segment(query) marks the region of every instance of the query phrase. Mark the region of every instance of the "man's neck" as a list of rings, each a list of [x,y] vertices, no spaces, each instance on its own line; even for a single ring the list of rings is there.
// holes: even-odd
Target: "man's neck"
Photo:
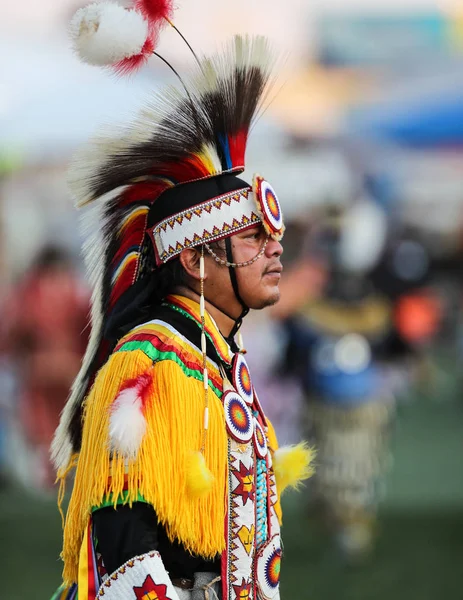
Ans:
[[[206,300],[205,301],[205,306],[208,313],[214,320],[222,336],[227,339],[235,325],[236,321],[227,315],[218,308]],[[178,289],[177,293],[199,303],[200,301],[200,295],[192,289],[186,287],[182,287]]]

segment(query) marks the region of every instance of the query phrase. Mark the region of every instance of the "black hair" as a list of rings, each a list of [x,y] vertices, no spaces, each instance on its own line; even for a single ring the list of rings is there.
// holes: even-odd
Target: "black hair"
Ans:
[[[178,256],[159,266],[155,267],[154,253],[150,239],[143,246],[139,278],[119,299],[104,327],[104,337],[114,343],[135,327],[153,318],[156,308],[161,305],[167,296],[176,292],[181,288],[190,286],[189,277],[182,265]],[[208,245],[220,256],[225,256],[225,246],[223,240],[212,242]]]

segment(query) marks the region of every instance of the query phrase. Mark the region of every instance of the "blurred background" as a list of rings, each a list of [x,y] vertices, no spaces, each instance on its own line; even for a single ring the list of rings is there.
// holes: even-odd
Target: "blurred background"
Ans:
[[[460,598],[463,545],[463,411],[461,365],[463,360],[463,11],[460,0],[310,0],[235,0],[229,3],[198,0],[180,5],[174,21],[196,50],[211,51],[233,32],[263,33],[271,38],[282,57],[273,99],[253,131],[247,165],[270,179],[281,200],[287,225],[281,302],[271,311],[250,315],[243,331],[255,387],[284,444],[307,438],[317,447],[317,473],[305,488],[284,498],[285,559],[282,580],[282,599],[356,600]],[[49,598],[60,581],[61,525],[47,448],[86,343],[89,290],[80,259],[78,218],[66,187],[66,170],[73,153],[101,124],[128,121],[157,86],[172,81],[162,64],[155,61],[127,81],[79,63],[70,50],[66,34],[67,22],[82,2],[42,0],[3,5],[0,23],[0,307],[0,597],[15,600]],[[165,31],[159,51],[181,70],[190,67],[190,56],[172,31]]]

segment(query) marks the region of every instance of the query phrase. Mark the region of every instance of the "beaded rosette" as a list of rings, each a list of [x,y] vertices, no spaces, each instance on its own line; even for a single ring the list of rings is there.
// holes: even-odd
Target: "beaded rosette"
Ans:
[[[263,178],[256,174],[253,179],[253,190],[256,204],[264,227],[268,235],[274,239],[279,240],[283,237],[285,229],[281,207],[275,191],[271,185]]]
[[[222,398],[229,441],[228,459],[229,467],[229,494],[226,524],[226,537],[227,547],[222,562],[224,600],[254,599],[259,600],[279,600],[279,580],[281,555],[280,528],[275,509],[277,499],[275,479],[272,468],[272,459],[267,440],[267,424],[253,387],[248,367],[242,354],[237,354],[233,360],[231,376],[233,387],[229,384]]]

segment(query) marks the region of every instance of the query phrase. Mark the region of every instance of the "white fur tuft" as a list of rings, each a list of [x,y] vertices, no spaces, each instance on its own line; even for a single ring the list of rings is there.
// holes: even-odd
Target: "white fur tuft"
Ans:
[[[102,66],[115,64],[122,60],[139,54],[148,36],[148,23],[141,14],[134,10],[127,10],[120,5],[110,2],[92,3],[78,10],[70,22],[69,31],[76,52],[83,61],[93,65]]]
[[[136,386],[124,390],[117,396],[111,409],[110,422],[109,426],[110,446],[111,450],[120,453],[126,458],[135,458],[146,430],[146,421],[142,411],[142,401],[139,394],[139,388]]]

